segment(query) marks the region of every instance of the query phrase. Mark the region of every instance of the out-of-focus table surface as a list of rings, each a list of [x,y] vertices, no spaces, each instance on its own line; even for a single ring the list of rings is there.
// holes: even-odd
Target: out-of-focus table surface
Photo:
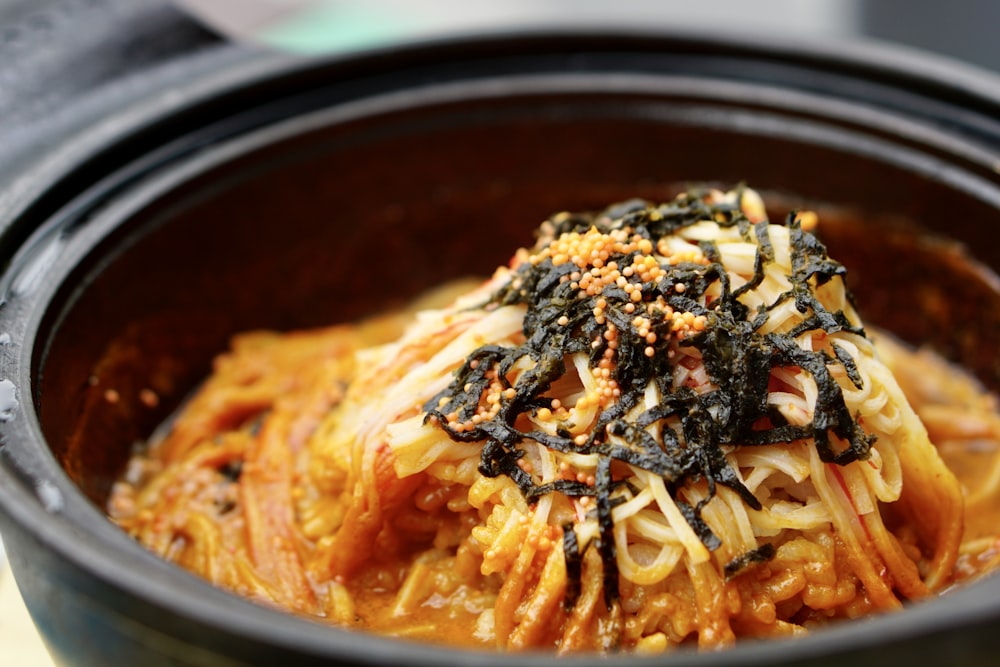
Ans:
[[[53,664],[29,616],[10,570],[10,566],[0,568],[0,657],[0,663],[12,667],[53,667]]]

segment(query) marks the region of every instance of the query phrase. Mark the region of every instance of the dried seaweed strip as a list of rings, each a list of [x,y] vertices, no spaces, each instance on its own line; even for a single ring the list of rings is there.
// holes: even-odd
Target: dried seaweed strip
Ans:
[[[745,293],[757,288],[763,282],[765,275],[765,265],[774,260],[774,251],[770,241],[769,224],[766,220],[754,224],[753,228],[757,246],[755,256],[754,272],[750,280],[746,283],[733,291],[732,298],[737,299]],[[744,315],[739,318],[743,319]]]
[[[558,492],[570,497],[594,497],[598,494],[593,488],[585,483],[572,480],[555,480],[555,481],[535,486],[526,495],[527,500],[531,502],[543,496],[553,492]]]
[[[563,548],[567,578],[564,599],[564,607],[568,612],[574,607],[581,593],[582,568],[582,556],[577,535],[575,531],[573,523],[569,522],[562,525],[563,535]]]
[[[744,553],[729,561],[724,567],[724,571],[727,581],[740,574],[750,567],[759,564],[769,561],[774,558],[776,552],[774,546],[769,543],[765,543],[760,546]]]
[[[811,426],[802,426],[786,424],[766,429],[754,431],[744,435],[740,444],[747,446],[755,446],[794,442],[795,441],[810,437],[814,434]]]
[[[847,350],[837,343],[834,342],[830,344],[834,351],[835,357],[845,370],[848,377],[856,389],[863,389],[863,380],[858,370],[856,362]]]
[[[608,457],[626,462],[637,467],[657,474],[671,481],[683,475],[683,470],[678,464],[676,457],[671,457],[663,447],[644,429],[620,421],[616,421],[609,425],[608,434],[618,438],[623,442],[609,444],[603,451]]]
[[[713,550],[717,549],[721,546],[721,542],[708,525],[701,517],[699,512],[689,504],[682,500],[675,500],[675,503],[679,510],[700,540],[709,550]]]
[[[836,333],[842,331],[859,334],[863,331],[852,325],[842,311],[831,312],[824,310],[811,294],[803,300],[814,313],[795,327],[786,334],[793,339],[803,333],[811,331],[823,331],[827,333]]]
[[[606,606],[610,611],[616,599],[617,601],[619,588],[616,544],[614,538],[614,527],[611,512],[613,505],[611,500],[612,480],[610,462],[610,458],[601,458],[598,463],[595,476],[595,488],[597,492],[597,513],[600,538],[597,546],[602,559],[603,569],[603,587]]]
[[[720,448],[702,448],[706,466],[706,477],[729,488],[737,493],[746,505],[757,511],[762,510],[762,504],[743,483],[736,471],[729,463]]]

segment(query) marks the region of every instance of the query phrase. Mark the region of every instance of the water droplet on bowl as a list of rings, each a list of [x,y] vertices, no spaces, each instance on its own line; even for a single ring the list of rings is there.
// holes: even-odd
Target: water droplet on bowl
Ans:
[[[47,512],[54,513],[61,511],[64,506],[64,501],[62,493],[53,483],[47,480],[40,480],[35,487],[35,492],[43,507]]]
[[[19,405],[16,395],[16,387],[13,382],[8,379],[0,380],[0,422],[6,422],[11,421],[14,417]]]

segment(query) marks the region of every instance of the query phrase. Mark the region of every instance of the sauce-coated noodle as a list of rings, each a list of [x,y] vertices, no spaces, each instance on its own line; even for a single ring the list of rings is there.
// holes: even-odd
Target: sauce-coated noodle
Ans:
[[[664,651],[686,642],[717,649],[743,637],[788,637],[829,621],[896,609],[994,566],[999,550],[995,531],[980,521],[963,534],[963,490],[933,445],[961,475],[970,507],[994,503],[1000,480],[1000,425],[994,400],[946,365],[863,329],[843,284],[843,270],[808,231],[815,214],[792,215],[786,225],[769,224],[756,192],[691,191],[660,207],[631,201],[596,215],[559,214],[541,226],[537,245],[447,306],[312,332],[241,334],[163,440],[133,460],[109,502],[111,517],[149,549],[242,596],[349,627],[451,644],[517,649]]]

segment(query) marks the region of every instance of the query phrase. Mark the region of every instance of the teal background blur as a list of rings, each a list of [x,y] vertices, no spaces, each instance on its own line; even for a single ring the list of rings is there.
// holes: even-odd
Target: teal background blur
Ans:
[[[1000,71],[1000,2],[992,0],[444,0],[177,0],[206,22],[228,34],[299,53],[325,53],[354,50],[391,43],[471,31],[490,31],[551,26],[629,26],[706,29],[726,33],[748,33],[820,38],[869,37],[921,48]]]

